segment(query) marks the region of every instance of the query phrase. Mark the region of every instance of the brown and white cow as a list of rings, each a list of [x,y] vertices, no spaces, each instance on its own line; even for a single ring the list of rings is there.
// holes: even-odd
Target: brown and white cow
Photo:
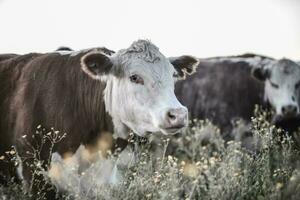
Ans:
[[[153,133],[160,132],[166,135],[175,134],[188,124],[188,113],[187,108],[181,105],[174,94],[174,82],[181,76],[191,73],[193,68],[198,65],[198,59],[190,56],[177,57],[171,61],[162,54],[157,47],[147,40],[140,40],[133,43],[129,48],[121,50],[115,53],[105,48],[95,48],[79,51],[59,51],[43,54],[36,53],[18,56],[0,62],[0,155],[8,150],[12,145],[16,146],[18,152],[21,158],[26,158],[23,162],[23,178],[30,183],[33,175],[29,165],[33,164],[33,159],[27,154],[38,141],[34,136],[37,126],[42,125],[47,131],[53,127],[57,130],[67,133],[66,138],[54,146],[53,150],[61,155],[67,152],[75,153],[80,144],[90,146],[96,143],[98,137],[103,133],[113,133],[114,138],[127,138],[130,130],[141,136],[147,136]],[[41,150],[40,158],[43,168],[48,168],[50,154],[49,150],[50,144],[46,142]],[[5,176],[13,167],[13,163],[1,163],[0,168],[2,181],[9,177]],[[32,193],[37,192],[37,187],[33,183]]]

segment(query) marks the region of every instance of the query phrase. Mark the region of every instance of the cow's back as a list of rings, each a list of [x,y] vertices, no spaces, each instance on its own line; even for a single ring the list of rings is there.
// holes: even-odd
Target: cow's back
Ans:
[[[208,119],[221,128],[221,130],[227,132],[232,129],[232,120],[238,119],[242,119],[249,121],[254,112],[255,104],[263,104],[263,98],[264,88],[263,84],[255,80],[251,75],[251,67],[246,63],[242,61],[238,62],[232,62],[228,59],[221,60],[217,59],[203,59],[200,63],[195,74],[187,78],[187,80],[177,83],[175,91],[180,101],[189,108],[190,118]]]
[[[17,57],[19,55],[17,54],[0,54],[0,62],[13,58]]]

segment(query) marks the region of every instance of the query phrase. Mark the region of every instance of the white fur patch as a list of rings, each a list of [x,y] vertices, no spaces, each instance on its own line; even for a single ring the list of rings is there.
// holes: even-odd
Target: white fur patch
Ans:
[[[61,55],[71,55],[73,51],[61,50],[57,51],[54,52],[57,53]]]
[[[85,49],[77,51],[71,50],[72,51],[68,50],[60,50],[54,52],[57,53],[61,55],[71,55],[69,56],[74,57],[82,53],[85,53],[93,50],[93,48],[87,48],[89,49]]]

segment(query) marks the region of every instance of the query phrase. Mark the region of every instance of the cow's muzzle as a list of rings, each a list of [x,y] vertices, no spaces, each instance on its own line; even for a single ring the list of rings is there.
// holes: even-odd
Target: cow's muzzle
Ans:
[[[165,116],[164,119],[165,123],[159,127],[163,130],[162,132],[166,134],[174,134],[180,131],[180,130],[188,125],[188,113],[187,108],[183,107],[179,107],[181,108],[171,109],[167,110],[164,116]]]

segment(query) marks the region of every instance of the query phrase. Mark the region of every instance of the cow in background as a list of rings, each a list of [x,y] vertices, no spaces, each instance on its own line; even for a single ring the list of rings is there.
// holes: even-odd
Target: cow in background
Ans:
[[[272,58],[251,54],[240,55],[242,56],[221,57],[201,59],[196,73],[189,77],[183,82],[177,82],[175,92],[179,100],[189,109],[191,118],[208,119],[220,128],[225,138],[231,139],[236,136],[231,135],[236,120],[239,119],[243,120],[245,124],[249,123],[254,113],[255,105],[272,108],[275,112],[271,121],[279,127],[291,132],[300,127],[299,112],[299,108],[300,96],[299,92],[300,88],[300,65],[288,59],[284,59],[276,60]]]

